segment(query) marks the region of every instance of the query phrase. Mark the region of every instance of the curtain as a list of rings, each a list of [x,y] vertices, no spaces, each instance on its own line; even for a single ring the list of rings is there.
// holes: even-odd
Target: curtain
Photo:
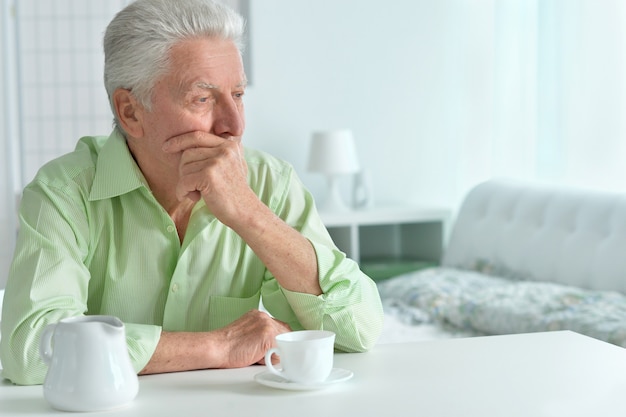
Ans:
[[[626,143],[624,123],[626,118],[626,5],[622,0],[508,0],[495,2],[494,37],[494,123],[493,147],[494,173],[543,180],[556,183],[626,192]]]

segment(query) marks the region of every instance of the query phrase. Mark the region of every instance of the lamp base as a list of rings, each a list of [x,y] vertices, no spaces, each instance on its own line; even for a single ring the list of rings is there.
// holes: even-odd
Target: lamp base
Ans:
[[[335,175],[328,175],[328,188],[327,192],[326,197],[323,203],[320,207],[320,211],[327,212],[342,212],[351,211],[350,207],[349,207],[342,201],[339,188],[338,177]]]

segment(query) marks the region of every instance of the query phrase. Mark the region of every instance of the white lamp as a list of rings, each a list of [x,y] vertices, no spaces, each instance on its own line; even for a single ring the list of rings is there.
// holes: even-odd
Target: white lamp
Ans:
[[[359,166],[354,139],[351,130],[342,130],[321,131],[313,133],[309,155],[308,166],[308,170],[314,172],[319,172],[326,175],[328,179],[328,187],[326,199],[321,207],[321,211],[347,211],[348,207],[343,203],[340,196],[338,180],[341,175],[351,174],[359,171]]]

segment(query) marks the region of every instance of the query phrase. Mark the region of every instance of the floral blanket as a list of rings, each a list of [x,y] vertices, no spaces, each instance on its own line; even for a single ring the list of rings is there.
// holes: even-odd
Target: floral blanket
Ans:
[[[513,280],[496,276],[489,276],[482,273],[449,268],[437,267],[402,275],[377,283],[386,313],[395,315],[406,324],[438,323],[452,332],[475,335],[522,333],[558,330],[570,330],[626,348],[626,295],[616,292],[587,290],[576,287],[543,282]]]

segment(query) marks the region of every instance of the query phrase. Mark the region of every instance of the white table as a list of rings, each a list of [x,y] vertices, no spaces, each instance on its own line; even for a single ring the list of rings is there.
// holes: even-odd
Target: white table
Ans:
[[[532,334],[443,340],[414,343],[378,345],[371,352],[363,354],[336,354],[334,366],[354,370],[354,379],[319,391],[283,391],[259,385],[252,377],[265,369],[259,366],[230,370],[214,370],[140,377],[140,393],[131,405],[119,410],[85,415],[148,416],[263,416],[282,417],[382,416],[527,417],[626,416],[626,350],[570,331]],[[52,410],[43,399],[41,386],[25,387],[12,386],[5,381],[0,386],[0,415],[43,416],[63,413]]]

